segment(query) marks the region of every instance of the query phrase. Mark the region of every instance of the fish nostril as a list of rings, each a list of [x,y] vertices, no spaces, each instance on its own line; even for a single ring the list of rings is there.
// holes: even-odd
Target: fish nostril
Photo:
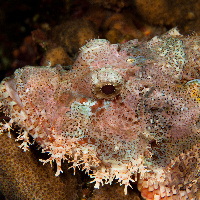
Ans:
[[[101,89],[102,93],[107,94],[105,95],[109,95],[115,93],[116,89],[115,91],[115,86],[111,85],[104,85]]]

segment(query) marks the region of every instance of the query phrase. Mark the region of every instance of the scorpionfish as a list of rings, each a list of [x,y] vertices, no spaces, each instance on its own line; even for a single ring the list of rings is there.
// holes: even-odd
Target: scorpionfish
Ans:
[[[10,121],[1,123],[1,133],[10,131],[12,123],[21,127],[18,139],[23,141],[21,147],[26,151],[30,144],[29,135],[39,144],[43,151],[49,153],[49,159],[40,161],[45,163],[55,161],[57,165],[56,177],[62,172],[61,162],[67,160],[71,163],[73,168],[80,167],[92,178],[96,188],[104,184],[111,184],[114,178],[124,186],[125,195],[129,184],[136,181],[143,197],[148,200],[175,199],[180,200],[187,199],[200,200],[200,82],[200,37],[196,35],[184,36],[175,28],[160,37],[156,36],[149,41],[141,42],[135,39],[122,44],[112,44],[104,39],[95,39],[88,42],[81,48],[78,56],[71,68],[67,70],[58,63],[55,67],[47,66],[26,66],[15,71],[13,76],[4,79],[0,86],[0,105],[5,115],[9,117]]]

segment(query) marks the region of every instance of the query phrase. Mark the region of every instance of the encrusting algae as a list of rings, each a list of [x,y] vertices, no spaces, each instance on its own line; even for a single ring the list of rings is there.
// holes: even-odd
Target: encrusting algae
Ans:
[[[153,199],[200,199],[199,179],[200,159],[200,137],[199,133],[200,125],[200,104],[199,100],[200,92],[199,58],[200,54],[200,36],[183,37],[175,28],[160,37],[155,37],[148,42],[140,42],[133,40],[123,44],[110,44],[107,40],[99,39],[92,40],[82,47],[77,59],[70,70],[64,70],[60,64],[55,67],[29,66],[16,70],[13,77],[5,78],[1,83],[0,101],[3,110],[10,119],[9,123],[1,124],[1,132],[9,131],[13,123],[22,128],[18,140],[22,140],[21,148],[27,150],[30,144],[29,133],[42,148],[44,152],[48,152],[51,157],[47,160],[40,160],[45,163],[55,161],[57,165],[56,177],[62,172],[61,162],[67,160],[72,163],[74,168],[79,167],[89,174],[95,184],[95,188],[99,188],[100,184],[111,184],[114,178],[124,185],[125,195],[130,182],[138,181],[138,188],[144,198],[148,200]],[[139,180],[137,174],[141,174]]]

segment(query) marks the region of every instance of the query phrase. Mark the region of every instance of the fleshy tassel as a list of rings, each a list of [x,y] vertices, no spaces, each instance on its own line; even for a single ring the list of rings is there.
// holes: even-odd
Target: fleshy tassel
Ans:
[[[2,134],[0,138],[0,189],[6,198],[14,200],[18,199],[22,200],[33,199],[53,199],[62,200],[75,199],[76,193],[76,181],[75,176],[71,175],[67,178],[67,182],[61,178],[55,177],[55,173],[52,169],[50,165],[43,166],[35,157],[31,151],[27,151],[26,153],[22,153],[22,149],[18,148],[19,144],[15,142],[15,138],[8,138],[6,134]]]

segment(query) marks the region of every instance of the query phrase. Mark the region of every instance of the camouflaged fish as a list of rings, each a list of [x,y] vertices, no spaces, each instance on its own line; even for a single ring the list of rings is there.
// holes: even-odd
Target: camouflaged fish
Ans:
[[[89,174],[95,183],[95,188],[99,188],[100,184],[111,184],[114,178],[124,186],[126,194],[131,182],[136,181],[143,197],[148,200],[175,199],[181,200],[186,199],[196,200],[200,199],[200,83],[200,37],[194,35],[186,37],[181,35],[177,29],[173,29],[160,37],[155,37],[147,42],[140,42],[136,40],[132,40],[124,44],[110,44],[108,40],[100,39],[92,40],[82,47],[76,61],[70,70],[65,70],[59,64],[55,67],[47,66],[26,66],[15,71],[14,76],[4,79],[0,86],[0,104],[6,115],[10,117],[10,121],[1,125],[1,133],[9,131],[13,123],[22,128],[18,138],[24,142],[20,145],[25,151],[30,144],[28,134],[42,147],[43,152],[48,152],[51,157],[47,160],[40,160],[45,163],[55,161],[57,165],[56,177],[62,172],[61,161],[67,160],[72,162],[72,167],[82,166],[82,170]],[[140,173],[140,178],[136,175]]]

